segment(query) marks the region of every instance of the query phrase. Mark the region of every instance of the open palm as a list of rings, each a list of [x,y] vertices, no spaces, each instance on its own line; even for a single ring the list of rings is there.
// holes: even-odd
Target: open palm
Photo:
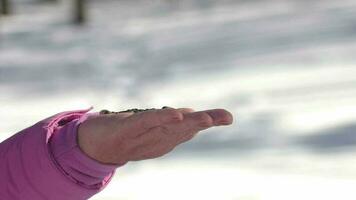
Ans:
[[[192,109],[188,108],[172,109],[174,108],[168,108],[164,109],[150,110],[138,113],[129,112],[114,114],[109,114],[92,116],[81,124],[78,131],[78,142],[80,147],[87,155],[100,162],[107,164],[111,164],[122,165],[129,161],[135,161],[159,157],[171,151],[178,145],[193,138],[198,132],[211,127],[231,124],[233,120],[232,114],[223,109],[215,109],[196,112]]]

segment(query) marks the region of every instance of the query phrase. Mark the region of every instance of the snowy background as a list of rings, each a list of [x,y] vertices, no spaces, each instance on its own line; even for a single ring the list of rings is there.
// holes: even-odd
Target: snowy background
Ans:
[[[41,119],[58,112],[95,106],[96,112],[104,108],[118,110],[134,107],[160,107],[166,105],[177,107],[193,107],[199,110],[220,107],[230,110],[235,115],[235,123],[230,127],[216,128],[203,132],[192,141],[181,146],[175,151],[160,159],[131,163],[119,169],[108,188],[91,199],[96,200],[186,199],[223,200],[315,200],[355,200],[356,193],[356,0],[335,1],[329,0],[218,0],[96,0],[89,1],[89,20],[83,27],[70,24],[71,1],[63,0],[53,4],[29,0],[14,0],[14,15],[0,17],[0,141]]]

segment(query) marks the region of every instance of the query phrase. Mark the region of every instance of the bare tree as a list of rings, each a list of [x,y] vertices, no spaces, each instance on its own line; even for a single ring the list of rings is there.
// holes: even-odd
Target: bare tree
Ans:
[[[79,24],[83,24],[86,20],[87,6],[86,8],[87,1],[85,0],[74,0],[73,18],[74,22],[74,23]]]
[[[49,3],[54,2],[58,2],[58,0],[38,0],[41,2],[51,2]]]
[[[1,6],[1,14],[6,15],[10,14],[11,13],[11,9],[10,0],[0,0]]]

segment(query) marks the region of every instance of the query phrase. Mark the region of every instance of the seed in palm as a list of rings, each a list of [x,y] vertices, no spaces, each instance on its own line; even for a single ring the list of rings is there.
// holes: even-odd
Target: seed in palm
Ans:
[[[123,113],[130,112],[137,113],[151,110],[155,110],[155,108],[141,109],[135,108],[131,108],[133,109],[123,110],[125,111],[120,111],[116,112],[107,110],[105,109],[100,111],[99,113],[102,114],[114,114]],[[165,106],[163,106],[162,109],[166,109],[171,107]]]

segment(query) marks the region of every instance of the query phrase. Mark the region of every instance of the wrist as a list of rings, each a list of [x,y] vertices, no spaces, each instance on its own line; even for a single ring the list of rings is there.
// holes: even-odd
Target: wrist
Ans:
[[[110,179],[114,173],[115,169],[119,166],[113,165],[109,165],[101,163],[90,157],[80,149],[77,139],[79,126],[87,117],[87,115],[82,115],[82,116],[65,123],[61,127],[57,128],[50,141],[50,150],[53,157],[54,161],[60,170],[67,176],[79,184],[84,185],[90,187],[101,187],[103,183]]]
[[[107,130],[107,126],[102,126],[101,124],[102,120],[94,116],[89,119],[85,120],[81,123],[79,125],[77,133],[77,142],[79,147],[82,152],[90,158],[104,165],[112,165],[121,166],[127,163],[128,161],[123,154],[119,153],[111,152],[109,143],[113,141],[109,138],[111,134],[107,133],[110,130]],[[120,154],[119,159],[117,154]]]

